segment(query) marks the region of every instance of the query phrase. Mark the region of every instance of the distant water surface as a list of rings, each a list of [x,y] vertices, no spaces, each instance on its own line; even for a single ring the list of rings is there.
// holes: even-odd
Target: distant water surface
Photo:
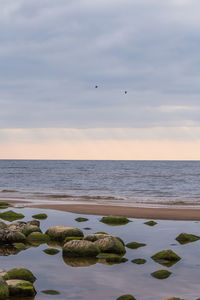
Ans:
[[[44,160],[0,160],[0,199],[28,200],[36,202],[67,203],[90,203],[114,205],[143,206],[157,206],[161,205],[174,206],[195,206],[200,205],[200,161],[98,161]]]

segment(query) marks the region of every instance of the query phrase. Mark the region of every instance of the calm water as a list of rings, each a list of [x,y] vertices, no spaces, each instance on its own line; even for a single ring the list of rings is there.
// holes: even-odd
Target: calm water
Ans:
[[[44,244],[36,248],[30,248],[15,255],[5,256],[0,256],[0,262],[1,268],[8,270],[14,267],[19,267],[23,266],[31,270],[37,278],[35,285],[37,292],[35,300],[45,300],[49,299],[64,300],[68,299],[72,300],[114,300],[122,294],[130,293],[134,295],[137,300],[161,300],[166,297],[174,296],[182,298],[186,300],[194,300],[200,297],[200,287],[199,282],[200,274],[199,251],[200,241],[181,246],[175,239],[181,232],[186,232],[200,235],[199,222],[165,221],[158,221],[157,225],[153,227],[146,226],[143,219],[134,220],[126,225],[120,226],[109,226],[99,222],[101,216],[84,216],[88,217],[89,221],[82,223],[77,223],[74,219],[79,215],[70,213],[47,210],[42,210],[42,212],[47,212],[48,218],[41,222],[41,228],[44,232],[50,226],[58,225],[75,226],[81,229],[88,226],[92,230],[83,230],[85,235],[99,231],[104,231],[108,233],[120,236],[126,243],[134,241],[146,243],[147,245],[136,250],[127,249],[125,256],[129,260],[125,263],[110,265],[95,261],[83,261],[79,264],[63,258],[61,250],[59,254],[52,256],[48,255],[41,251],[49,246]],[[165,249],[171,249],[177,253],[182,259],[170,268],[164,267],[152,260],[151,257],[155,253]],[[167,269],[172,272],[171,276],[164,280],[159,280],[154,278],[149,274],[160,269]],[[32,215],[41,211],[37,209],[24,208],[26,209],[14,209],[26,215],[24,220],[30,220]],[[60,295],[52,296],[48,295],[44,295],[41,290],[51,289],[59,291]],[[140,265],[132,264],[131,259],[142,258],[147,260],[146,264]]]
[[[0,160],[0,199],[27,199],[40,202],[45,201],[58,202],[73,202],[124,205],[189,205],[200,205],[200,161],[62,161]]]

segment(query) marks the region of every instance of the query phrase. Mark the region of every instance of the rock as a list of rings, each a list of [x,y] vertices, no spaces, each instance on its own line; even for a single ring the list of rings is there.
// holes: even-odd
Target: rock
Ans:
[[[105,223],[109,225],[121,225],[126,224],[130,222],[130,220],[125,217],[119,216],[105,216],[107,217],[102,217],[100,221],[101,222]]]
[[[106,253],[110,253],[119,254],[121,255],[126,253],[125,247],[124,246],[120,240],[119,242],[119,239],[113,236],[105,236],[105,238],[101,239],[99,239],[93,243],[100,249],[101,252]]]
[[[186,244],[192,242],[194,242],[200,239],[200,236],[198,236],[190,234],[185,233],[181,233],[176,239],[180,244]]]
[[[157,271],[156,271],[152,273],[151,274],[152,277],[159,279],[164,279],[168,278],[171,274],[172,273],[166,270],[159,270]]]
[[[88,219],[83,217],[79,217],[75,219],[77,222],[84,222],[88,221]]]
[[[91,228],[89,227],[86,227],[82,229],[86,230],[91,230]]]
[[[17,249],[21,251],[22,250],[28,249],[27,248],[27,246],[23,243],[13,243],[13,246]]]
[[[150,226],[154,226],[158,223],[154,221],[148,221],[143,223],[146,225]]]
[[[4,256],[15,255],[19,253],[21,251],[12,245],[8,245],[6,244],[4,245],[0,245],[0,256]]]
[[[66,237],[64,241],[64,243],[66,243],[72,240],[83,240],[83,237]]]
[[[28,235],[27,240],[33,242],[33,241],[42,242],[48,242],[50,239],[48,235],[46,234],[45,234],[38,232],[32,232],[32,233]]]
[[[46,248],[48,249],[45,249],[42,251],[49,255],[55,255],[60,252],[58,249],[50,248]]]
[[[48,295],[58,295],[61,293],[55,290],[44,290],[42,291],[41,292]]]
[[[117,298],[117,300],[136,300],[136,298],[129,294],[125,294],[127,295],[123,295]]]
[[[9,210],[11,211],[7,211],[0,214],[0,218],[10,222],[20,219],[24,218],[24,215],[20,213],[14,213],[16,212]]]
[[[2,276],[3,277],[6,273],[7,273],[4,269],[0,269],[0,281]]]
[[[0,201],[0,209],[4,209],[10,207],[11,206],[8,202],[2,201]]]
[[[28,281],[21,280],[15,279],[11,280],[7,280],[6,282],[8,286],[9,290],[10,296],[18,296],[22,297],[33,296],[37,293],[36,292],[32,283]]]
[[[165,300],[185,300],[180,298],[174,297],[169,297],[167,298],[162,299]]]
[[[145,264],[147,262],[145,261],[147,260],[143,259],[138,258],[140,259],[135,259],[131,260],[131,262],[139,265],[141,264]]]
[[[176,263],[181,259],[176,253],[169,249],[170,250],[164,250],[157,253],[151,257],[153,260],[162,265],[169,267]]]
[[[128,261],[128,259],[119,255],[112,253],[101,253],[97,255],[97,258],[101,260],[105,260],[107,262],[111,264],[120,263],[124,263]]]
[[[27,225],[31,225],[35,226],[40,227],[40,221],[36,220],[32,220],[30,221],[29,222],[28,220]]]
[[[34,232],[38,232],[42,233],[40,228],[38,226],[26,224],[22,230],[22,233],[26,236],[27,236],[32,233]]]
[[[94,234],[90,234],[84,237],[84,240],[88,240],[89,241],[94,242],[100,239],[103,239],[109,236],[111,236],[105,233],[96,233]]]
[[[2,279],[4,278],[0,277],[0,300],[4,300],[8,298],[9,298],[9,289],[7,283]]]
[[[4,280],[17,279],[28,281],[33,282],[31,283],[35,282],[36,278],[35,277],[30,270],[23,268],[14,268],[10,270],[3,276]]]
[[[16,231],[17,230],[4,229],[0,229],[0,244],[4,243],[11,244],[17,242],[21,242],[25,241],[26,238],[25,235],[20,232]]]
[[[1,221],[0,224],[0,229],[4,229],[8,228],[7,224],[5,224],[5,223]]]
[[[49,235],[50,239],[60,241],[64,241],[66,237],[83,237],[83,233],[80,229],[73,227],[57,226],[49,228],[46,232],[46,234]]]
[[[93,243],[88,241],[82,240],[72,240],[74,241],[67,242],[63,247],[63,255],[69,257],[93,257],[98,255],[100,251],[98,247]]]
[[[143,243],[133,242],[129,242],[131,243],[127,243],[126,246],[127,248],[134,249],[138,249],[139,247],[143,247],[147,245]]]
[[[44,213],[39,213],[41,214],[36,214],[31,217],[37,219],[42,220],[46,219],[48,216]]]

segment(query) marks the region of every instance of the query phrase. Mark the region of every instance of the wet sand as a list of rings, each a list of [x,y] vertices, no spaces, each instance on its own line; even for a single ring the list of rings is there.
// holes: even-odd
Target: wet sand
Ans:
[[[46,209],[50,209],[71,212],[80,214],[103,215],[118,215],[128,217],[148,219],[176,220],[183,220],[200,221],[200,209],[170,208],[153,208],[135,207],[113,206],[102,205],[82,204],[42,204],[40,205],[31,205],[31,207]]]

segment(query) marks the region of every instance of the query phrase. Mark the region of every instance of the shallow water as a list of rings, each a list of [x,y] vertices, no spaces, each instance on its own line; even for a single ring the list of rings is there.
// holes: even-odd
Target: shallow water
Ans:
[[[31,270],[37,278],[35,285],[37,292],[35,300],[59,299],[90,300],[94,299],[99,300],[104,299],[113,300],[123,294],[129,293],[134,295],[137,300],[160,300],[168,296],[178,296],[187,300],[191,300],[200,297],[200,286],[199,282],[200,274],[200,266],[199,257],[200,241],[181,246],[174,238],[182,232],[200,235],[200,223],[189,221],[158,221],[157,226],[151,227],[144,224],[145,220],[139,219],[130,219],[134,221],[122,226],[110,226],[99,222],[101,216],[91,216],[83,215],[90,220],[82,223],[77,223],[74,219],[81,215],[58,211],[23,208],[25,209],[14,209],[26,215],[23,220],[30,220],[32,215],[41,211],[48,214],[48,218],[40,223],[43,231],[52,226],[57,225],[75,226],[81,229],[89,226],[93,230],[83,230],[85,235],[99,231],[104,231],[108,233],[120,236],[126,243],[133,241],[142,242],[148,245],[136,250],[127,249],[126,258],[128,258],[128,262],[120,264],[108,265],[85,259],[81,261],[75,261],[63,259],[62,253],[52,256],[45,254],[42,250],[48,247],[45,243],[36,248],[30,248],[15,255],[5,256],[0,256],[0,268],[4,268],[8,270],[14,267],[25,267]],[[172,249],[182,258],[179,262],[169,268],[164,267],[153,261],[150,257],[157,252],[166,249]],[[168,269],[173,273],[168,279],[160,280],[154,278],[149,274],[160,269]],[[42,290],[47,290],[50,289],[60,291],[60,295],[52,296],[41,293]],[[133,264],[131,260],[136,258],[145,258],[147,263],[140,265]]]
[[[164,205],[182,206],[186,205],[195,206],[200,206],[200,161],[75,161],[15,160],[0,160],[0,199],[9,199],[20,200],[24,199],[36,202],[88,203],[115,205],[149,205],[153,206]]]

